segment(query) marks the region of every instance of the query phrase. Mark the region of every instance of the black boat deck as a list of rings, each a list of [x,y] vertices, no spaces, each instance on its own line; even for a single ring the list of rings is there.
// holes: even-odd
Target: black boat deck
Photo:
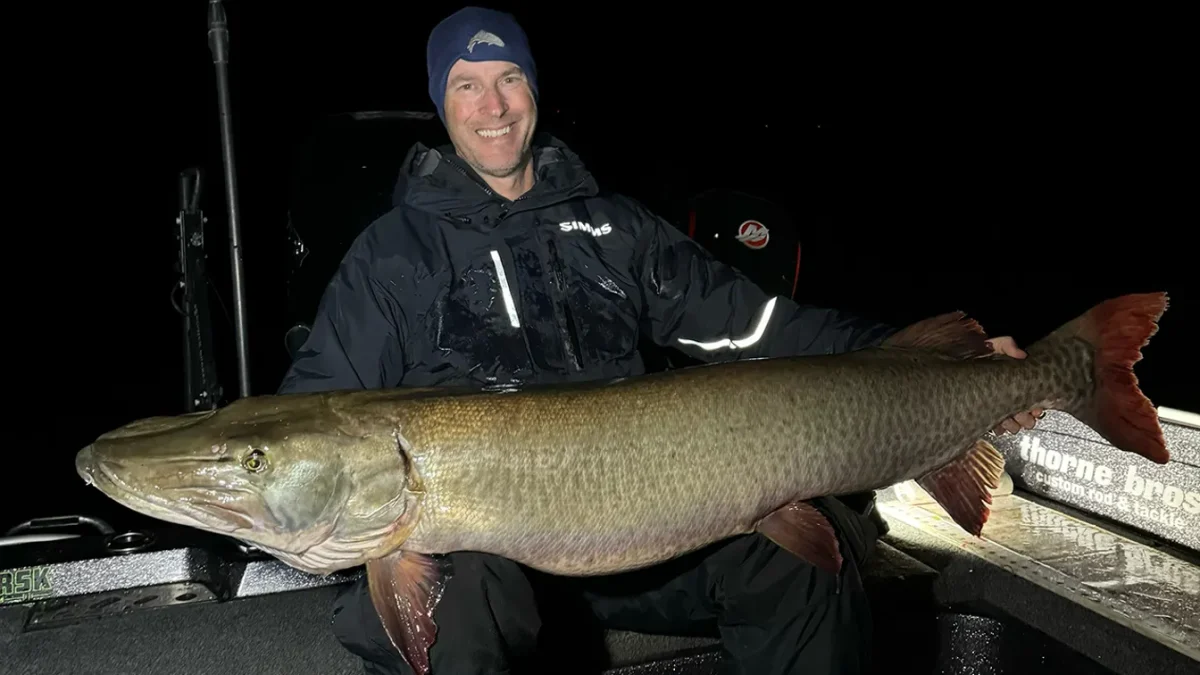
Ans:
[[[884,498],[879,505],[892,528],[866,575],[877,614],[877,656],[911,661],[922,672],[966,672],[965,654],[994,664],[1019,658],[1045,664],[1070,662],[1075,672],[1168,673],[1195,672],[1200,654],[1200,567],[1180,554],[1088,521],[1056,508],[1016,494],[997,498],[986,536],[978,541],[956,528],[935,503]],[[330,605],[340,579],[319,580],[295,572],[271,560],[240,561],[218,556],[213,548],[176,547],[169,540],[153,550],[116,557],[76,557],[85,542],[77,539],[56,546],[65,559],[46,568],[56,597],[0,608],[0,648],[6,664],[20,673],[153,673],[165,675],[206,672],[298,675],[302,673],[355,674],[362,668],[334,639],[328,629]],[[610,632],[606,637],[611,674],[712,673],[720,654],[713,640]],[[16,562],[19,547],[9,547],[4,559]],[[81,596],[89,583],[108,587]],[[216,601],[225,588],[238,600]],[[1089,664],[1067,650],[1087,656]]]

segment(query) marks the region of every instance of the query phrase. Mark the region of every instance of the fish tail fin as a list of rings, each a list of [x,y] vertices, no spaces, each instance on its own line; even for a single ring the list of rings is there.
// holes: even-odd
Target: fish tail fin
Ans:
[[[1081,340],[1091,348],[1092,385],[1090,394],[1070,402],[1064,409],[1121,450],[1138,454],[1156,463],[1165,464],[1169,456],[1155,407],[1139,388],[1133,366],[1142,359],[1141,350],[1158,330],[1158,321],[1168,306],[1167,294],[1160,292],[1119,296],[1101,303],[1047,336],[1043,341]],[[1036,344],[1030,348],[1031,355],[1038,348]]]

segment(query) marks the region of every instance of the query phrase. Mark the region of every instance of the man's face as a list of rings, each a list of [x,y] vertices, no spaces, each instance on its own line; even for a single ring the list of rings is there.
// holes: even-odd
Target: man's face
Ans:
[[[451,69],[448,77],[444,109],[449,136],[459,155],[477,171],[485,175],[503,179],[521,169],[530,148],[537,117],[537,110],[529,83],[520,68],[511,62],[499,61],[471,62],[459,59]]]

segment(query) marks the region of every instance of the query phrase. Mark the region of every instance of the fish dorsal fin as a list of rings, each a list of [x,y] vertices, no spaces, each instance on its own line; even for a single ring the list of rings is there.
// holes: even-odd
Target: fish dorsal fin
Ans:
[[[988,336],[977,321],[968,317],[964,312],[959,311],[939,315],[913,323],[897,332],[883,342],[882,347],[892,349],[930,350],[955,358],[966,359],[991,355],[994,351],[988,341]]]
[[[448,558],[403,551],[398,551],[383,558],[371,560],[366,565],[371,600],[390,640],[416,675],[427,675],[430,671],[429,651],[436,638],[437,629],[433,613],[444,592],[445,584],[452,575],[452,569]]]
[[[991,491],[999,487],[1004,469],[1004,457],[997,449],[985,440],[979,440],[966,452],[946,465],[920,478],[916,481],[947,513],[958,525],[974,536],[979,536],[989,516],[992,499]]]

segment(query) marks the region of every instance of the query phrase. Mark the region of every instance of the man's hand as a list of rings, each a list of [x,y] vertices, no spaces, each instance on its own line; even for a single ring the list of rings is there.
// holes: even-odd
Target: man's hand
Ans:
[[[1040,408],[1034,408],[1029,411],[1019,413],[1001,422],[993,431],[999,436],[1006,431],[1015,434],[1024,429],[1033,429],[1036,424],[1036,420],[1044,415],[1044,410]],[[1014,339],[1008,335],[988,340],[988,344],[992,347],[995,353],[1019,359],[1026,358],[1027,353],[1018,347]]]

